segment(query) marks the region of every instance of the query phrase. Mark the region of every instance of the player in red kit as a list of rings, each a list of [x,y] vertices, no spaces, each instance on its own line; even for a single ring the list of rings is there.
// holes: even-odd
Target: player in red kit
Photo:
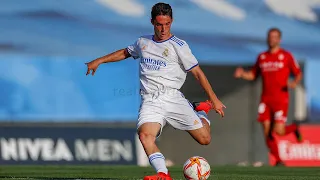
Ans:
[[[294,59],[290,52],[285,50],[280,47],[281,37],[282,33],[278,28],[273,28],[268,31],[267,41],[269,49],[258,56],[255,64],[249,72],[240,67],[236,69],[234,76],[237,78],[241,78],[247,80],[255,80],[259,75],[262,77],[263,87],[260,103],[258,109],[258,120],[263,126],[265,140],[271,154],[276,158],[277,162],[275,165],[281,163],[276,143],[273,140],[271,131],[281,136],[288,134],[294,133],[299,141],[303,141],[299,131],[297,125],[293,124],[286,126],[288,108],[289,104],[289,97],[288,88],[295,88],[302,78],[302,74],[299,65]],[[291,72],[295,77],[293,81],[288,82]]]

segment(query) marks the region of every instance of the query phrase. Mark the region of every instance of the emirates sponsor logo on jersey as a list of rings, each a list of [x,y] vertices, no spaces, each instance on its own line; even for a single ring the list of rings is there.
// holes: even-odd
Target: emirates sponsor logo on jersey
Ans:
[[[264,63],[260,63],[260,68],[264,71],[273,71],[281,69],[284,67],[284,63],[282,62],[262,62]]]
[[[142,58],[141,63],[141,64],[143,67],[144,68],[148,70],[160,70],[160,67],[166,67],[167,65],[165,61],[160,60],[156,60],[149,58]]]
[[[278,144],[279,154],[281,159],[284,160],[320,160],[320,144],[313,144],[307,141],[303,143],[293,143],[289,141],[285,140],[281,140]]]

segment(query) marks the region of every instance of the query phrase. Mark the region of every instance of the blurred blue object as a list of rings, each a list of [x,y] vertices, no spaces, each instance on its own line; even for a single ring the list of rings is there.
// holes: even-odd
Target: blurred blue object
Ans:
[[[86,67],[83,63],[132,44],[141,35],[153,33],[153,28],[150,22],[150,8],[158,1],[152,0],[125,0],[121,1],[99,0],[66,0],[62,1],[50,0],[1,0],[0,5],[0,93],[0,119],[7,121],[15,120],[90,121],[113,121],[118,120],[127,121],[136,119],[140,102],[139,97],[138,66],[136,61],[131,60],[101,66],[94,77],[85,77]],[[167,0],[173,7],[174,22],[172,26],[174,35],[187,41],[195,55],[201,64],[252,64],[255,60],[258,53],[266,49],[265,43],[266,33],[270,27],[279,27],[283,32],[283,46],[293,52],[297,60],[312,61],[318,61],[320,56],[320,26],[319,22],[320,6],[320,0],[290,1],[279,1],[267,0],[263,1],[249,0],[244,1],[232,0],[219,1],[207,0],[192,0],[188,1],[174,0]],[[311,107],[320,107],[319,103],[312,98]],[[314,115],[319,117],[319,110],[310,108]]]
[[[18,121],[82,121],[122,121],[135,120],[137,116],[140,101],[139,96],[138,65],[137,61],[129,60],[100,67],[94,76],[85,76],[86,70],[85,63],[87,59],[73,57],[67,58],[62,58],[8,56],[0,56],[0,119],[3,121],[9,121],[13,120]]]
[[[305,70],[306,74],[305,75],[305,79],[307,98],[308,112],[309,120],[313,122],[319,122],[320,120],[320,85],[319,81],[320,73],[320,62],[318,61],[309,61],[306,65]]]

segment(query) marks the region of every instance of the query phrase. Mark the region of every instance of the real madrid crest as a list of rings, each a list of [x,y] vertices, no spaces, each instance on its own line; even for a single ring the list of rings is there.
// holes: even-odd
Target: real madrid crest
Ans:
[[[162,54],[165,58],[166,57],[169,55],[169,50],[166,48]]]

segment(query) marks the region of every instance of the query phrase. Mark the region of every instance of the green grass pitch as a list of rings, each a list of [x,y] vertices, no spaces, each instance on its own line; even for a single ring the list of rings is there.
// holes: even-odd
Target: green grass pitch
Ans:
[[[132,179],[143,179],[143,176],[153,174],[154,174],[153,168],[143,168],[135,166],[104,166],[99,166],[0,166],[0,179],[34,179],[38,180],[42,179],[47,180],[55,179],[59,180],[76,179],[93,179],[97,180],[99,179],[110,180],[123,179],[127,180]],[[247,167],[225,166],[220,166],[218,167],[211,167],[212,172],[209,179],[216,180],[320,180],[320,168],[297,168],[275,167]],[[173,179],[183,179],[182,168],[183,167],[177,166],[169,168]]]

